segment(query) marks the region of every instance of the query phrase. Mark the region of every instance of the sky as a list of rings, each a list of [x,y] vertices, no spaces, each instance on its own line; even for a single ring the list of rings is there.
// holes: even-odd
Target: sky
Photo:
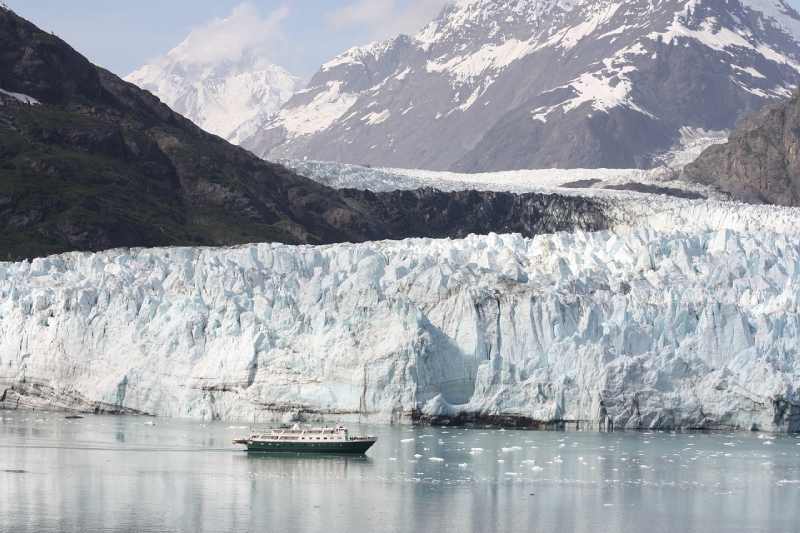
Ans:
[[[236,50],[257,40],[271,57],[266,58],[307,79],[325,62],[351,47],[404,33],[414,33],[437,15],[448,0],[88,0],[6,0],[7,6],[44,29],[55,33],[95,63],[123,76],[173,49],[193,32],[193,49],[208,58]]]

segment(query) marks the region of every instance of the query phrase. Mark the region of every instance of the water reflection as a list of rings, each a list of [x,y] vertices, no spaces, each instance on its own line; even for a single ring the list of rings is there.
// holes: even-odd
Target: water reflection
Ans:
[[[306,457],[244,453],[231,444],[232,439],[248,432],[246,427],[181,421],[104,417],[69,420],[53,415],[0,412],[0,479],[9,497],[0,498],[0,531],[320,531],[512,531],[703,531],[793,531],[800,518],[796,506],[800,492],[800,438],[743,434],[595,433],[534,432],[392,427],[353,428],[379,435],[379,441],[367,457],[310,456]]]

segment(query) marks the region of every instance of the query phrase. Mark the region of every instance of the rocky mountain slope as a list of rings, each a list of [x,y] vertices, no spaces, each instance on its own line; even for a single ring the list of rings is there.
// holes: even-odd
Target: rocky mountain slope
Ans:
[[[486,421],[538,425],[582,422],[582,428],[731,428],[800,432],[800,321],[796,306],[800,256],[797,210],[676,201],[676,207],[663,220],[639,218],[637,227],[590,233],[562,233],[526,239],[516,235],[472,237],[462,240],[413,240],[307,247],[263,244],[227,249],[178,248],[69,254],[0,266],[0,406],[143,412],[166,416],[238,420],[330,416],[338,420],[356,415],[375,420]]]
[[[688,132],[730,130],[741,116],[774,99],[788,96],[800,79],[800,16],[782,0],[458,0],[414,37],[405,36],[348,51],[323,66],[308,85],[242,145],[264,157],[324,160],[392,167],[470,171],[562,167],[638,167],[653,164]]]
[[[58,38],[39,29],[7,9],[0,9],[0,206],[0,260],[46,255],[69,250],[96,250],[128,246],[219,245],[249,242],[324,243],[418,236],[462,236],[470,232],[519,231],[526,234],[577,227],[594,228],[606,226],[602,209],[591,200],[535,195],[518,196],[499,193],[440,193],[432,190],[382,194],[354,191],[336,191],[300,176],[279,165],[270,164],[202,130],[164,105],[154,96],[93,65]]]
[[[727,144],[713,146],[703,152],[698,159],[686,167],[684,173],[687,178],[697,182],[715,186],[742,200],[750,202],[761,202],[782,205],[800,205],[800,91],[786,102],[770,105],[744,120],[731,135]]]

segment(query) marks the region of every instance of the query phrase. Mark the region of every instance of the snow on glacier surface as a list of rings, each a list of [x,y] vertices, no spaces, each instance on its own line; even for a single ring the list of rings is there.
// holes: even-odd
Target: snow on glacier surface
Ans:
[[[38,100],[30,96],[20,93],[12,92],[0,89],[0,94],[13,98],[18,101],[24,104],[33,105],[37,105],[41,103]]]
[[[337,417],[359,414],[386,420],[399,419],[415,411],[432,416],[517,416],[537,420],[613,421],[616,427],[756,427],[767,430],[800,430],[799,290],[800,260],[796,210],[782,210],[786,225],[757,208],[706,207],[696,202],[691,232],[656,220],[604,232],[543,235],[529,240],[517,235],[471,236],[462,240],[412,240],[312,247],[265,244],[223,249],[198,248],[118,250],[94,254],[74,253],[26,262],[0,264],[0,387],[37,383],[61,399],[75,396],[161,415],[206,418],[249,419],[255,411],[280,416],[285,412],[332,413]]]
[[[284,165],[309,178],[334,188],[351,188],[381,192],[397,190],[411,190],[430,187],[445,191],[474,190],[521,193],[534,192],[553,192],[591,196],[635,198],[636,193],[602,189],[606,186],[616,186],[633,183],[653,185],[697,193],[709,198],[722,199],[727,197],[712,188],[676,179],[676,170],[707,146],[724,141],[723,132],[684,129],[681,142],[671,153],[662,154],[658,159],[664,163],[663,167],[648,170],[634,169],[535,169],[471,173],[465,173],[416,169],[376,168],[333,162],[286,160],[279,161]]]

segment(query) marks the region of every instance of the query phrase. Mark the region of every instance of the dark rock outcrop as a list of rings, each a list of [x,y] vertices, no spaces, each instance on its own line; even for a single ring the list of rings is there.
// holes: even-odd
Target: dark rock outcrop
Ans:
[[[686,167],[684,171],[686,178],[701,183],[716,186],[740,200],[755,203],[766,203],[791,206],[800,205],[800,91],[784,103],[770,105],[742,121],[726,144],[713,146],[704,151],[697,160]]]

